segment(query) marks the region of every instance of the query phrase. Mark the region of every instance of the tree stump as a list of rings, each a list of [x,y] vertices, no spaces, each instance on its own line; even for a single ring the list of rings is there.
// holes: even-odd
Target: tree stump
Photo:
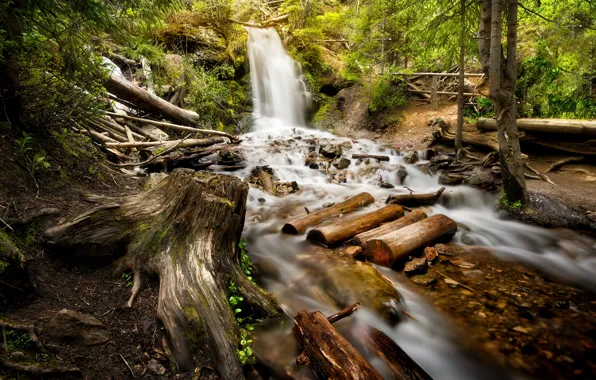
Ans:
[[[245,277],[240,266],[240,252],[238,245],[245,219],[248,185],[236,177],[182,169],[178,169],[150,190],[94,209],[77,217],[73,221],[50,229],[45,232],[47,244],[64,252],[74,252],[80,255],[124,255],[120,261],[119,270],[131,269],[134,274],[134,283],[129,303],[130,307],[140,290],[143,276],[157,274],[160,280],[160,285],[157,315],[166,329],[170,347],[181,372],[193,372],[201,355],[208,355],[221,379],[243,379],[242,367],[237,356],[240,338],[239,328],[228,300],[229,282],[234,282],[251,314],[263,318],[281,315],[281,309],[275,301]]]

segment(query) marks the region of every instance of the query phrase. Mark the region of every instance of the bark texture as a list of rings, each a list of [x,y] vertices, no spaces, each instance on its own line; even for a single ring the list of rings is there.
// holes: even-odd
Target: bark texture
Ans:
[[[427,216],[424,212],[417,210],[411,212],[407,215],[392,222],[386,223],[376,228],[359,234],[354,237],[351,242],[355,245],[360,246],[365,249],[366,243],[370,240],[407,226],[412,224],[427,217]]]
[[[318,227],[313,229],[308,233],[307,238],[316,241],[325,245],[333,245],[342,242],[351,238],[355,235],[379,226],[383,223],[392,221],[403,216],[404,212],[402,207],[398,205],[386,205],[385,207],[365,214],[356,216],[349,218],[342,218],[337,222]]]
[[[237,357],[239,330],[231,307],[228,302],[230,281],[234,283],[255,316],[268,317],[279,315],[281,310],[274,300],[246,278],[241,269],[238,245],[245,218],[248,185],[235,177],[183,169],[179,169],[147,192],[125,198],[120,201],[98,207],[78,217],[71,222],[47,230],[45,235],[48,245],[67,251],[88,255],[125,255],[120,261],[120,269],[130,268],[134,274],[134,282],[129,307],[140,289],[144,275],[158,274],[160,281],[159,299],[157,314],[166,329],[171,350],[182,372],[193,372],[200,358],[208,354],[221,379],[243,379],[242,367]]]
[[[445,190],[445,187],[443,187],[434,193],[418,194],[413,193],[400,195],[392,195],[387,198],[386,203],[391,204],[398,204],[403,206],[418,207],[418,206],[431,205],[435,204]]]
[[[582,135],[587,136],[596,136],[596,121],[582,120],[558,119],[534,119],[529,118],[525,119],[517,119],[516,122],[519,130],[531,132],[541,132],[557,134]],[[497,124],[495,119],[481,118],[477,122],[477,128],[481,130],[496,131],[497,129]]]
[[[295,324],[293,330],[299,346],[303,353],[307,356],[312,367],[319,379],[359,379],[363,380],[376,379],[382,379],[381,375],[373,368],[351,344],[339,334],[323,314],[318,311],[312,312],[305,310],[298,313],[294,319]]]

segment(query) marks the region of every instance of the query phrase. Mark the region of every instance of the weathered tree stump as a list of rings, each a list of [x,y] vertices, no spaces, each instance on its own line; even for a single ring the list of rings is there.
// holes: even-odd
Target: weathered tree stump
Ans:
[[[158,274],[160,281],[160,287],[157,314],[166,329],[171,350],[181,371],[192,373],[197,365],[199,356],[208,355],[221,379],[243,379],[242,368],[237,356],[239,345],[239,329],[228,299],[229,282],[234,282],[251,313],[258,317],[271,317],[281,314],[281,309],[271,297],[263,292],[242,273],[238,245],[245,218],[248,185],[236,177],[179,169],[148,191],[98,207],[65,224],[47,230],[45,234],[49,245],[64,251],[90,256],[123,254],[119,268],[133,270],[134,282],[129,307],[139,292],[144,275]]]

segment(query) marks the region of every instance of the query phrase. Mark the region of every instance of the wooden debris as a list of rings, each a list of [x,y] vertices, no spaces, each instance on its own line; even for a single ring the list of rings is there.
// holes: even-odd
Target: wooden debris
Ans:
[[[377,227],[383,223],[392,221],[401,217],[404,213],[402,208],[398,205],[387,205],[384,207],[366,214],[356,216],[349,218],[342,218],[330,224],[315,228],[308,233],[307,238],[326,245],[333,245],[351,238],[355,235]]]
[[[126,142],[118,143],[112,143],[108,142],[104,145],[108,147],[121,148],[130,148],[153,147],[162,146],[162,145],[166,147],[180,143],[180,140],[171,140],[167,141],[159,142],[155,141],[141,142],[130,143]],[[190,139],[183,141],[180,145],[180,147],[194,147],[196,146],[205,147],[224,142],[223,138],[219,137],[214,138],[194,139]]]
[[[310,364],[317,375],[321,379],[382,379],[381,375],[376,371],[346,339],[339,334],[323,314],[318,311],[313,312],[304,309],[298,313],[294,319],[295,324],[293,328],[294,335],[302,352],[307,356]]]
[[[529,118],[525,119],[517,119],[516,122],[518,129],[522,131],[535,132],[555,133],[560,134],[580,135],[589,136],[596,136],[596,121],[561,119],[534,119]],[[495,119],[489,118],[480,118],[477,122],[477,128],[480,130],[497,131],[497,123]]]
[[[538,178],[543,180],[553,185],[558,186],[545,174],[541,173],[537,170],[531,166],[527,163],[524,163],[524,167],[526,168],[536,175]]]
[[[413,207],[429,205],[435,204],[445,190],[445,187],[441,187],[438,191],[434,193],[420,194],[412,194],[414,193],[399,195],[391,195],[387,198],[386,203],[391,204],[396,204],[408,206]]]
[[[398,261],[406,257],[414,251],[430,244],[440,238],[452,236],[457,230],[457,224],[451,219],[442,214],[438,214],[422,220],[398,230],[368,241],[366,248],[366,255],[368,260],[377,264],[384,266],[391,267]]]
[[[422,211],[417,210],[411,212],[407,215],[392,222],[386,223],[374,229],[358,234],[351,240],[351,244],[363,247],[364,248],[369,240],[386,234],[404,227],[423,219],[428,216]]]
[[[389,161],[391,157],[382,155],[358,154],[353,154],[352,157],[352,159],[365,159],[369,158],[371,159],[375,159],[379,161]]]
[[[290,234],[302,234],[310,227],[330,218],[339,216],[347,212],[352,211],[357,208],[362,207],[374,202],[374,198],[369,193],[363,192],[340,203],[335,204],[332,206],[311,213],[299,218],[286,223],[282,228],[282,232]]]

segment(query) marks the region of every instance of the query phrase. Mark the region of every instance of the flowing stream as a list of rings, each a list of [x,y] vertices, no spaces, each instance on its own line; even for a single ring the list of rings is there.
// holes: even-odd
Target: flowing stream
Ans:
[[[288,219],[304,215],[304,207],[314,210],[326,203],[342,201],[346,197],[365,191],[373,195],[376,201],[364,211],[369,211],[381,206],[389,194],[408,193],[407,187],[417,192],[434,192],[440,188],[437,177],[423,173],[416,166],[405,164],[402,156],[388,148],[369,140],[356,141],[306,127],[304,115],[310,103],[299,65],[288,56],[275,29],[249,29],[248,43],[254,104],[255,124],[253,131],[243,136],[243,147],[248,166],[236,175],[246,178],[255,166],[268,165],[280,181],[297,181],[300,191],[283,197],[272,196],[251,187],[248,202],[248,213],[244,232],[250,254],[257,267],[264,268],[263,286],[277,296],[288,315],[293,316],[301,309],[318,309],[329,315],[339,309],[311,296],[296,287],[296,279],[304,281],[309,272],[304,272],[303,257],[309,255],[309,245],[303,236],[287,236],[278,231]],[[440,204],[424,209],[429,215],[443,213],[467,228],[460,228],[453,240],[460,244],[488,246],[497,257],[523,262],[551,275],[574,279],[578,284],[596,291],[596,247],[594,242],[568,231],[556,232],[503,219],[496,210],[494,196],[473,188],[464,186],[447,187]],[[453,327],[411,289],[413,285],[401,274],[378,266],[379,271],[392,280],[400,293],[402,305],[417,321],[407,320],[394,326],[365,308],[337,324],[343,329],[358,328],[358,323],[365,322],[386,333],[435,379],[514,378],[512,374],[483,360],[460,346]],[[391,156],[388,162],[358,163],[355,159],[347,169],[345,183],[334,183],[329,179],[339,170],[314,170],[305,165],[305,157],[308,153],[313,139],[320,144],[327,141],[336,144],[343,143],[343,156],[350,158],[352,153],[380,154]],[[400,186],[397,170],[399,165],[405,166],[408,174]],[[393,190],[379,187],[380,180],[397,185]],[[290,325],[272,334],[290,335]],[[382,373],[386,373],[382,363],[371,362]],[[287,353],[289,360],[293,360],[295,353]],[[319,280],[306,278],[314,284]],[[272,348],[278,341],[270,341]]]

